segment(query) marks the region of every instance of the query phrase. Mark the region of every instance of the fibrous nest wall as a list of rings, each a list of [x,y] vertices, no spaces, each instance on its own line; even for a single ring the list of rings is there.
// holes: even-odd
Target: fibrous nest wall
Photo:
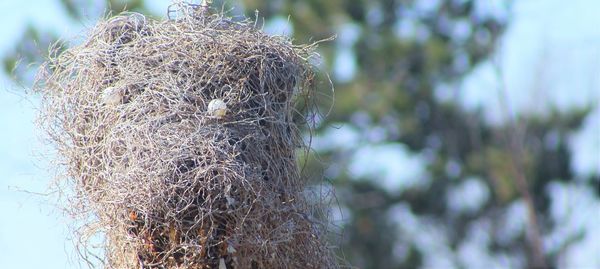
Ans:
[[[253,22],[240,22],[193,6],[178,4],[176,18],[163,21],[153,21],[139,14],[124,14],[101,22],[94,27],[81,44],[52,57],[43,67],[37,90],[42,93],[41,124],[56,145],[68,179],[74,189],[72,209],[88,222],[84,226],[105,235],[103,261],[106,268],[331,268],[338,267],[324,238],[323,226],[317,221],[303,192],[305,183],[299,171],[295,153],[303,146],[297,122],[303,117],[296,107],[310,95],[313,76],[309,60],[313,55],[313,46],[295,46],[286,38],[269,36],[256,29]]]

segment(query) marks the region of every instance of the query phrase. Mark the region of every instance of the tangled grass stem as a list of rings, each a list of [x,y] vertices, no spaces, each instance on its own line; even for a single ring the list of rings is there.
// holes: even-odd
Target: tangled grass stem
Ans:
[[[297,103],[305,103],[313,88],[313,69],[309,62],[315,45],[297,46],[284,37],[266,35],[247,21],[235,21],[221,14],[198,13],[190,5],[176,4],[169,20],[155,21],[138,14],[124,14],[99,22],[91,31],[83,43],[51,58],[41,69],[36,89],[43,97],[40,123],[56,146],[65,169],[65,177],[74,188],[72,211],[87,220],[81,241],[83,249],[91,233],[103,233],[106,237],[103,262],[106,268],[232,268],[336,268],[337,264],[324,240],[324,226],[309,217],[314,207],[303,194],[305,182],[299,172],[295,152],[304,146],[298,123],[305,113],[297,108]],[[211,101],[218,104],[219,114],[208,110]]]

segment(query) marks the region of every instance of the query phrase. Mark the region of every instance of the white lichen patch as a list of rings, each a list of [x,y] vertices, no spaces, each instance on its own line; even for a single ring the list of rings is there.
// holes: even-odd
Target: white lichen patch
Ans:
[[[122,103],[123,101],[124,95],[124,91],[122,88],[116,87],[107,87],[102,91],[101,98],[102,103],[106,105],[114,106]]]
[[[214,99],[210,101],[208,106],[207,111],[210,115],[217,118],[221,118],[225,116],[227,112],[227,106],[225,102],[223,100],[219,99]]]

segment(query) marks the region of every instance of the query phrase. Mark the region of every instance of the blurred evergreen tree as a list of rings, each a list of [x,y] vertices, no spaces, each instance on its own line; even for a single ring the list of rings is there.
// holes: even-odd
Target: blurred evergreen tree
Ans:
[[[285,22],[289,13],[295,41],[305,43],[337,35],[337,41],[321,43],[319,51],[323,57],[322,68],[331,74],[335,88],[335,104],[330,114],[321,122],[317,123],[317,137],[342,124],[358,132],[362,144],[383,145],[404,145],[410,153],[424,158],[427,172],[422,180],[428,183],[396,191],[384,188],[378,175],[358,177],[348,171],[357,145],[317,148],[307,165],[307,174],[315,175],[314,182],[321,182],[323,173],[336,189],[337,200],[332,211],[343,208],[345,213],[341,224],[340,257],[359,268],[416,268],[430,264],[426,261],[439,256],[449,257],[449,266],[460,268],[473,268],[458,257],[461,248],[482,227],[488,238],[482,247],[490,258],[510,260],[519,267],[540,268],[557,268],[560,252],[584,235],[569,238],[558,251],[542,250],[537,234],[546,235],[556,227],[549,214],[549,184],[558,181],[572,183],[571,158],[568,142],[569,135],[578,129],[591,108],[563,113],[553,112],[544,116],[523,115],[502,124],[492,124],[485,121],[482,113],[464,110],[453,98],[440,98],[442,90],[459,91],[458,84],[475,66],[490,57],[507,24],[506,18],[481,11],[475,0],[420,1],[416,0],[303,0],[245,0],[238,2],[215,1],[214,6],[234,7],[241,4],[247,16],[254,19],[256,9],[267,22],[283,18]],[[473,181],[490,189],[490,197],[473,210],[459,210],[449,205],[449,193]],[[33,53],[31,46],[17,46],[14,54],[3,57],[4,69],[13,73],[17,79],[28,81],[27,69],[18,69],[17,62],[41,62],[43,54]],[[528,225],[515,236],[506,236],[505,227],[506,217],[516,204],[524,204],[531,214],[525,221]],[[426,231],[432,229],[443,232],[428,235],[439,237],[441,248],[423,244],[423,236],[402,228],[405,220],[398,219],[398,210],[408,211],[415,218],[409,220]],[[30,27],[19,44],[36,44],[43,48],[57,38]],[[126,9],[149,13],[142,0],[111,1],[105,5],[116,12]],[[81,5],[90,1],[60,0],[73,19],[81,19],[85,14]],[[321,109],[326,112],[331,104],[331,92],[327,84],[319,88]],[[594,179],[579,181],[600,193],[592,184],[599,181],[597,173]],[[337,69],[345,67],[347,71],[339,76]],[[376,139],[369,138],[375,131],[379,134]],[[463,200],[475,199],[467,196]]]
[[[359,130],[363,143],[378,145],[403,144],[414,154],[426,157],[427,187],[415,187],[396,192],[382,188],[381,175],[358,178],[348,172],[355,147],[351,145],[318,149],[308,169],[324,172],[336,188],[340,207],[345,209],[341,255],[358,268],[416,268],[426,265],[425,259],[442,253],[433,248],[424,248],[417,237],[406,232],[401,219],[395,223],[393,213],[396,206],[407,206],[423,225],[440,225],[445,233],[438,239],[451,250],[450,267],[473,268],[457,259],[459,249],[480,223],[490,223],[486,231],[491,239],[483,248],[492,257],[507,256],[523,267],[557,267],[557,253],[536,254],[542,247],[535,233],[546,234],[554,228],[548,210],[550,202],[548,187],[552,181],[572,181],[571,158],[567,143],[569,134],[578,129],[591,108],[545,116],[524,115],[500,125],[488,123],[480,112],[467,112],[456,101],[438,97],[441,90],[459,91],[459,81],[476,66],[490,57],[507,24],[506,18],[479,10],[477,1],[454,1],[381,0],[371,1],[340,0],[328,1],[271,1],[245,0],[244,4],[250,17],[255,9],[268,18],[289,14],[294,37],[300,42],[337,35],[337,41],[322,44],[320,48],[326,70],[334,76],[339,64],[353,64],[351,59],[345,62],[336,60],[344,49],[350,49],[355,59],[356,71],[350,79],[333,77],[335,88],[335,104],[332,111],[318,127],[318,135],[342,124],[352,130]],[[491,190],[491,198],[474,211],[458,211],[448,205],[449,193],[473,178]],[[528,227],[514,238],[501,238],[503,220],[516,200],[530,206],[536,218],[527,218]],[[368,138],[375,130],[382,133],[374,142]],[[330,95],[325,84],[321,95]],[[336,172],[327,172],[327,166],[334,166]],[[590,187],[598,180],[587,180]],[[330,104],[324,102],[323,111]]]

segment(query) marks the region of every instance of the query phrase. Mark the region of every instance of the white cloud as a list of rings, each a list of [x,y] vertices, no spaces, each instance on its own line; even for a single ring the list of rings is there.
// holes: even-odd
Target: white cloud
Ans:
[[[276,16],[269,20],[265,25],[263,30],[268,34],[272,35],[276,35],[291,36],[294,34],[294,29],[292,24],[288,19],[288,18],[281,16]]]
[[[461,102],[466,108],[473,109],[483,108],[485,115],[491,122],[498,123],[505,121],[507,116],[526,113],[547,113],[550,108],[556,107],[563,111],[576,107],[598,104],[600,97],[600,71],[600,52],[596,49],[600,43],[600,28],[596,27],[597,15],[594,11],[600,9],[600,2],[591,0],[575,0],[566,5],[559,1],[516,1],[507,31],[503,36],[494,60],[482,63],[464,81],[461,91]]]
[[[570,139],[571,150],[573,159],[572,168],[579,176],[587,176],[595,174],[600,176],[600,106],[598,106],[592,114],[588,115],[583,124],[583,128],[573,135]]]
[[[343,123],[336,124],[335,123],[331,126],[341,126],[338,128],[329,128],[320,135],[313,137],[311,147],[318,151],[344,150],[348,150],[352,149],[357,146],[361,139],[359,131],[351,125]]]
[[[566,241],[571,237],[576,236],[581,232],[583,236],[580,241],[576,242],[559,255],[559,263],[564,265],[564,268],[600,268],[600,223],[599,219],[600,213],[600,203],[592,190],[583,186],[577,186],[560,183],[553,183],[548,189],[549,195],[552,199],[550,210],[553,221],[557,224],[555,229],[545,238],[544,242],[546,250],[554,250]]]
[[[422,157],[411,152],[403,144],[391,143],[390,144],[366,145],[359,147],[353,155],[348,168],[351,176],[358,179],[369,178],[375,180],[384,187],[387,191],[392,192],[402,191],[408,188],[428,185],[430,181],[425,172],[425,162]]]
[[[337,50],[334,63],[334,71],[333,69],[334,76],[338,82],[347,82],[353,79],[357,71],[357,67],[356,56],[352,48],[348,47],[342,47]]]
[[[482,182],[482,180],[474,178],[469,178],[456,187],[453,187],[448,190],[447,203],[450,210],[454,212],[459,212],[463,211],[468,212],[474,212],[480,209],[489,198],[490,196],[490,191],[487,185]]]

